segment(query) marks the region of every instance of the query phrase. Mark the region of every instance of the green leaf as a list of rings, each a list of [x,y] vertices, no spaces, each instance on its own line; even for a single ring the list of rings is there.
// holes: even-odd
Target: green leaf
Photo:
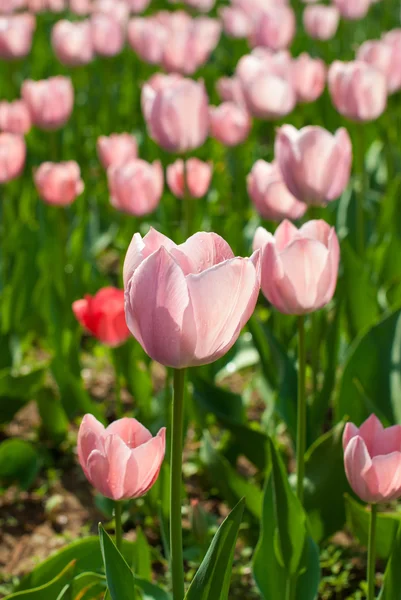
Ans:
[[[54,600],[71,580],[72,580],[76,561],[73,560],[53,579],[49,582],[41,586],[29,590],[19,591],[8,596],[5,600],[12,600],[16,599],[27,600]]]
[[[46,369],[41,367],[26,374],[15,374],[13,369],[7,368],[0,371],[0,424],[8,423],[20,409],[30,400],[34,399],[35,393],[43,384]]]
[[[376,553],[379,558],[386,559],[390,556],[393,543],[396,537],[398,529],[401,524],[401,513],[395,513],[386,512],[377,514],[376,547]],[[370,517],[370,511],[347,494],[345,498],[347,525],[350,529],[359,540],[362,545],[367,546],[368,544]]]
[[[24,489],[28,488],[34,481],[41,467],[41,460],[39,454],[32,444],[28,442],[14,438],[5,441],[0,444],[0,480],[7,483],[16,482]]]
[[[364,331],[375,322],[379,314],[377,298],[377,291],[371,281],[367,265],[362,259],[358,257],[347,241],[341,244],[341,259],[344,266],[344,285],[346,309],[348,317],[348,324],[350,332],[353,337]]]
[[[304,497],[304,503],[305,509],[309,515],[314,539],[319,542],[342,528],[345,522],[344,492],[351,491],[345,474],[343,458],[342,435],[344,423],[340,422],[330,431],[319,438],[309,449],[305,458],[305,465],[306,481]]]
[[[112,600],[135,600],[134,577],[130,568],[110,537],[100,523],[99,528],[100,545],[102,553],[108,588]]]
[[[39,391],[36,396],[36,400],[42,422],[42,426],[45,432],[46,436],[57,444],[59,444],[66,438],[69,423],[65,412],[59,398],[55,395],[53,391],[45,388]]]
[[[151,554],[149,545],[145,535],[140,527],[137,527],[136,532],[135,550],[133,568],[135,575],[148,581],[151,581],[152,575],[152,571]]]
[[[235,470],[219,451],[214,448],[209,433],[205,432],[203,436],[203,441],[200,455],[202,461],[207,467],[207,473],[210,477],[212,482],[219,490],[223,497],[230,505],[234,506],[240,498],[244,497],[246,506],[252,515],[258,519],[260,518],[262,502],[262,492],[256,485],[239,476]]]
[[[401,524],[399,524],[397,533],[390,558],[387,564],[384,576],[383,586],[377,600],[401,600],[401,571],[400,567],[401,561]]]
[[[336,419],[341,421],[347,414],[353,423],[359,425],[373,412],[389,424],[401,423],[401,405],[399,401],[401,394],[401,311],[399,309],[385,318],[372,328],[352,346],[345,365],[336,407]]]
[[[235,547],[244,509],[244,501],[242,498],[223,522],[216,533],[208,550],[185,596],[185,600],[227,600],[229,591]]]
[[[318,598],[318,593],[321,576],[320,563],[320,552],[318,546],[309,534],[306,539],[304,550],[299,569],[299,573],[296,586],[296,600],[314,600]]]

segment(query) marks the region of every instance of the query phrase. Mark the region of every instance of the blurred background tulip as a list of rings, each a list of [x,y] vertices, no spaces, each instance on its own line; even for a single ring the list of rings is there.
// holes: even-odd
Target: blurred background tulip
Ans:
[[[118,133],[107,136],[100,136],[97,141],[97,149],[98,155],[103,167],[106,169],[113,164],[116,165],[122,165],[138,157],[138,148],[136,138],[128,133],[116,134]]]
[[[172,193],[179,198],[183,198],[187,195],[190,198],[202,198],[207,192],[211,182],[213,168],[211,164],[207,163],[195,158],[191,158],[186,161],[179,159],[174,163],[167,166],[167,183]]]
[[[26,155],[26,147],[24,139],[22,136],[11,133],[0,133],[0,183],[4,183],[16,178],[20,175],[24,168]]]
[[[72,113],[74,101],[74,90],[70,79],[62,76],[55,76],[46,80],[36,81],[27,80],[23,82],[21,90],[22,97],[28,107],[31,116],[32,122],[37,127],[50,130],[57,129],[65,125]]]
[[[110,194],[110,203],[117,209],[133,215],[140,216],[153,212],[159,204],[163,190],[164,184],[163,170],[160,162],[156,161],[152,164],[146,162],[140,159],[133,159],[123,164],[116,164],[112,163],[107,172]]]
[[[69,162],[57,163],[45,162],[34,173],[34,179],[36,187],[40,197],[49,204],[61,206],[66,206],[71,204],[84,190],[84,184],[80,175],[80,169],[78,165],[75,161],[67,161]]]

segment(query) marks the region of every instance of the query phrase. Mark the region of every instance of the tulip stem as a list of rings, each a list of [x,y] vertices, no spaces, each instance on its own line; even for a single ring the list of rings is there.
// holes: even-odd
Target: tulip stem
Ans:
[[[115,534],[116,546],[119,551],[121,551],[122,547],[122,523],[121,519],[122,511],[122,504],[120,501],[116,501],[115,504],[114,517],[115,515]]]
[[[370,526],[369,530],[368,553],[367,578],[368,584],[367,600],[374,600],[375,594],[375,574],[376,552],[376,533],[377,511],[377,504],[371,504]]]
[[[296,491],[298,499],[303,503],[304,481],[305,465],[304,458],[306,447],[306,398],[305,381],[306,363],[305,340],[305,318],[303,315],[298,317],[298,396],[297,419],[297,450],[296,454],[297,466],[297,478]]]
[[[172,419],[171,436],[170,477],[170,554],[173,596],[174,600],[182,600],[184,597],[184,580],[183,559],[182,536],[181,496],[182,480],[182,461],[183,439],[184,409],[184,393],[185,373],[185,369],[174,369],[174,389]]]
[[[115,380],[114,384],[115,398],[115,414],[117,419],[122,418],[124,412],[121,395],[121,384],[119,362],[119,358],[117,354],[115,349],[112,349],[112,358],[114,370]]]
[[[357,129],[358,133],[358,147],[357,152],[359,159],[358,169],[360,178],[359,187],[357,198],[356,232],[357,240],[356,239],[357,249],[359,256],[364,256],[365,239],[364,206],[366,200],[365,196],[366,196],[367,185],[365,169],[365,143],[363,125],[359,125]]]

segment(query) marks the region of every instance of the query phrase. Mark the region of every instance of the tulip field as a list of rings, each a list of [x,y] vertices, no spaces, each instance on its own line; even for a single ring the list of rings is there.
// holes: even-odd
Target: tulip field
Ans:
[[[395,0],[0,0],[0,598],[20,600],[401,600],[401,5]]]

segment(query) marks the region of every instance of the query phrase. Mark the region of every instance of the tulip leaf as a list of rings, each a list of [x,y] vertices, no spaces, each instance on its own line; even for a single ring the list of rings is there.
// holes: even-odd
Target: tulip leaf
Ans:
[[[377,600],[401,600],[401,571],[400,567],[401,561],[401,524],[399,524],[396,536],[395,537],[390,558],[387,564],[384,576],[383,586]]]
[[[319,547],[309,534],[307,535],[305,543],[304,550],[301,560],[296,585],[296,600],[316,600],[318,597],[318,593],[321,575],[320,564],[320,554]]]
[[[12,600],[16,599],[27,600],[53,600],[64,590],[65,586],[69,587],[69,584],[73,577],[76,561],[72,560],[56,577],[47,583],[35,588],[19,591],[8,596],[7,596],[6,600]]]
[[[103,559],[108,589],[112,600],[135,600],[135,592],[134,577],[130,568],[110,537],[105,531],[101,525],[99,525],[99,533],[100,543]]]
[[[376,553],[379,558],[386,559],[390,556],[393,544],[397,534],[398,529],[401,524],[401,512],[392,513],[388,512],[380,513],[377,514],[376,541]],[[370,510],[369,510],[346,493],[345,500],[347,524],[350,529],[359,540],[362,545],[367,546],[368,544],[370,517]]]
[[[244,509],[244,499],[241,499],[222,523],[214,537],[210,546],[185,596],[185,600],[228,600],[229,591],[235,547]]]
[[[0,445],[0,481],[7,483],[17,482],[22,488],[26,489],[33,483],[41,467],[42,461],[35,447],[27,441],[15,438],[3,441]]]
[[[135,551],[134,555],[133,568],[135,575],[139,577],[149,581],[151,580],[152,572],[151,557],[150,548],[147,540],[141,528],[137,526],[136,532]]]
[[[34,399],[35,393],[43,384],[44,378],[46,371],[45,367],[40,367],[26,374],[15,374],[11,368],[5,368],[0,371],[0,424],[4,424],[10,422],[16,413],[21,408],[30,400]]]
[[[339,421],[347,415],[354,424],[359,425],[373,412],[387,424],[401,423],[401,406],[399,400],[401,392],[401,310],[397,310],[372,327],[364,336],[356,341],[351,348],[343,372],[336,408],[336,416]]]

